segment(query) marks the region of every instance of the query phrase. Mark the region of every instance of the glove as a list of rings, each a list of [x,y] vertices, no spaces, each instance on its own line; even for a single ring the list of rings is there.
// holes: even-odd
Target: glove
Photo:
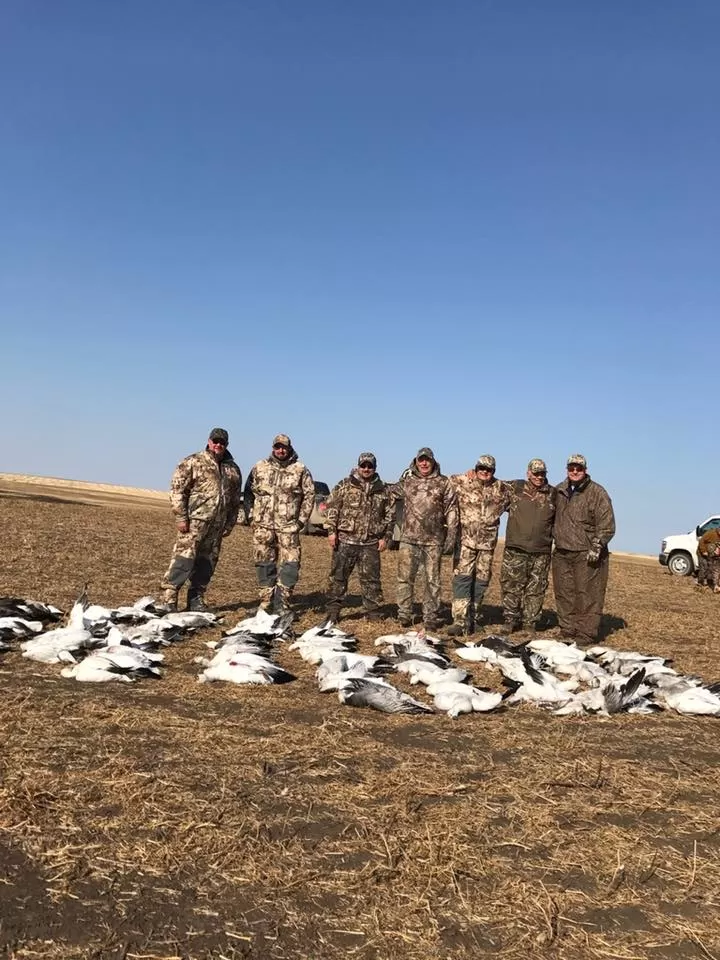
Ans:
[[[597,563],[600,559],[602,551],[602,548],[600,544],[594,544],[588,551],[586,555],[586,559],[589,564],[593,564]]]

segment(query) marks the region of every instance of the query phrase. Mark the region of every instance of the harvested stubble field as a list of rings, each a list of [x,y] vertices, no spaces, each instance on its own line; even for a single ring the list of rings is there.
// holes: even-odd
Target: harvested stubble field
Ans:
[[[166,958],[433,958],[522,957],[679,960],[720,957],[719,722],[670,716],[559,719],[530,707],[462,718],[392,717],[351,709],[316,691],[311,669],[286,649],[278,659],[300,677],[284,687],[250,688],[197,684],[196,657],[217,628],[169,649],[163,680],[95,687],[60,678],[58,667],[31,663],[12,652],[0,662],[3,689],[0,808],[0,948],[9,958]],[[167,508],[127,496],[116,505],[78,502],[78,492],[5,484],[0,494],[3,558],[1,593],[29,596],[68,608],[85,580],[95,601],[117,604],[156,590],[174,536]],[[656,563],[614,559],[607,606],[611,644],[674,657],[682,670],[718,680],[717,599],[661,571]],[[243,527],[227,540],[209,600],[226,611],[227,625],[255,608],[249,533]],[[327,543],[321,538],[304,539],[300,627],[317,623],[328,569]],[[392,619],[378,626],[347,618],[368,653],[377,634],[397,628]],[[384,558],[387,599],[392,599],[396,554]],[[495,675],[476,669],[479,683],[496,685]],[[497,580],[488,600],[498,604]]]

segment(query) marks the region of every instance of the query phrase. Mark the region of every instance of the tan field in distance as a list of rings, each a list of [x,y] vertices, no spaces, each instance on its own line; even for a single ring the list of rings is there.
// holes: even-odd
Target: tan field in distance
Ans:
[[[27,661],[16,643],[0,659],[0,957],[16,960],[618,960],[720,960],[720,720],[661,713],[652,716],[560,717],[529,705],[451,720],[446,715],[389,716],[341,705],[336,695],[318,693],[313,668],[282,644],[275,659],[298,678],[290,684],[260,687],[197,683],[197,656],[257,606],[250,530],[239,526],[227,539],[207,598],[225,622],[167,648],[163,679],[96,685],[62,678],[59,666]],[[166,493],[0,475],[0,526],[3,536],[0,594],[49,601],[67,611],[86,583],[91,601],[115,606],[158,591],[175,535]],[[613,557],[603,626],[611,646],[673,658],[677,670],[720,681],[717,626],[720,598],[664,571],[655,560]],[[330,553],[324,536],[304,537],[296,627],[298,634],[323,620]],[[383,555],[384,622],[362,620],[355,581],[340,625],[357,636],[361,653],[376,652],[375,638],[400,629],[394,618],[397,553]],[[499,552],[484,611],[489,630],[500,621]],[[501,690],[497,672],[470,665],[476,685]],[[429,703],[426,693],[397,674],[392,683]],[[451,560],[443,558],[443,600],[450,598]],[[555,622],[552,590],[546,598],[546,625]]]
[[[113,504],[130,503],[138,505],[144,503],[150,506],[168,506],[168,492],[162,491],[100,483],[6,473],[0,473],[0,491],[23,496],[53,496],[70,501]],[[613,556],[632,558],[639,560],[651,560],[657,562],[657,558],[652,555],[613,551]]]

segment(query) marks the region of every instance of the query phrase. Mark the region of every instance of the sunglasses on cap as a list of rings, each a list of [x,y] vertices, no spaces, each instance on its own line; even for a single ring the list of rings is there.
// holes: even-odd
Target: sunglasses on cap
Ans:
[[[375,469],[375,465],[368,461],[364,461],[360,463],[359,462],[359,467],[365,469]]]

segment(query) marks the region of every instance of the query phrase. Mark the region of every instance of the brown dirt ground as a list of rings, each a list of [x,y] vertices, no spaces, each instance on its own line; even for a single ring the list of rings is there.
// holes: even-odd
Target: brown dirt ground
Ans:
[[[0,952],[10,958],[89,960],[358,957],[362,960],[500,957],[679,960],[720,957],[720,755],[717,720],[676,717],[556,718],[528,707],[452,721],[444,716],[393,718],[341,706],[333,696],[317,694],[310,669],[287,650],[278,659],[300,676],[297,682],[273,689],[197,684],[193,660],[219,632],[218,628],[170,649],[163,681],[93,688],[60,678],[58,667],[31,663],[10,652],[0,663]],[[118,505],[78,502],[72,491],[24,489],[0,487],[3,565],[0,591],[69,605],[86,580],[93,600],[113,604],[153,592],[168,560],[174,531],[166,507],[126,500]],[[718,680],[717,599],[647,562],[613,560],[605,625],[616,645],[673,656],[681,669]],[[241,527],[227,540],[209,600],[226,611],[228,624],[255,608],[249,532]],[[302,628],[317,623],[329,564],[324,538],[305,537],[300,595]],[[393,620],[371,626],[347,616],[368,652],[375,636],[397,627]],[[384,557],[386,596],[392,600],[396,554]],[[489,593],[490,616],[499,617],[497,577]],[[494,675],[478,669],[478,682],[493,685]]]

